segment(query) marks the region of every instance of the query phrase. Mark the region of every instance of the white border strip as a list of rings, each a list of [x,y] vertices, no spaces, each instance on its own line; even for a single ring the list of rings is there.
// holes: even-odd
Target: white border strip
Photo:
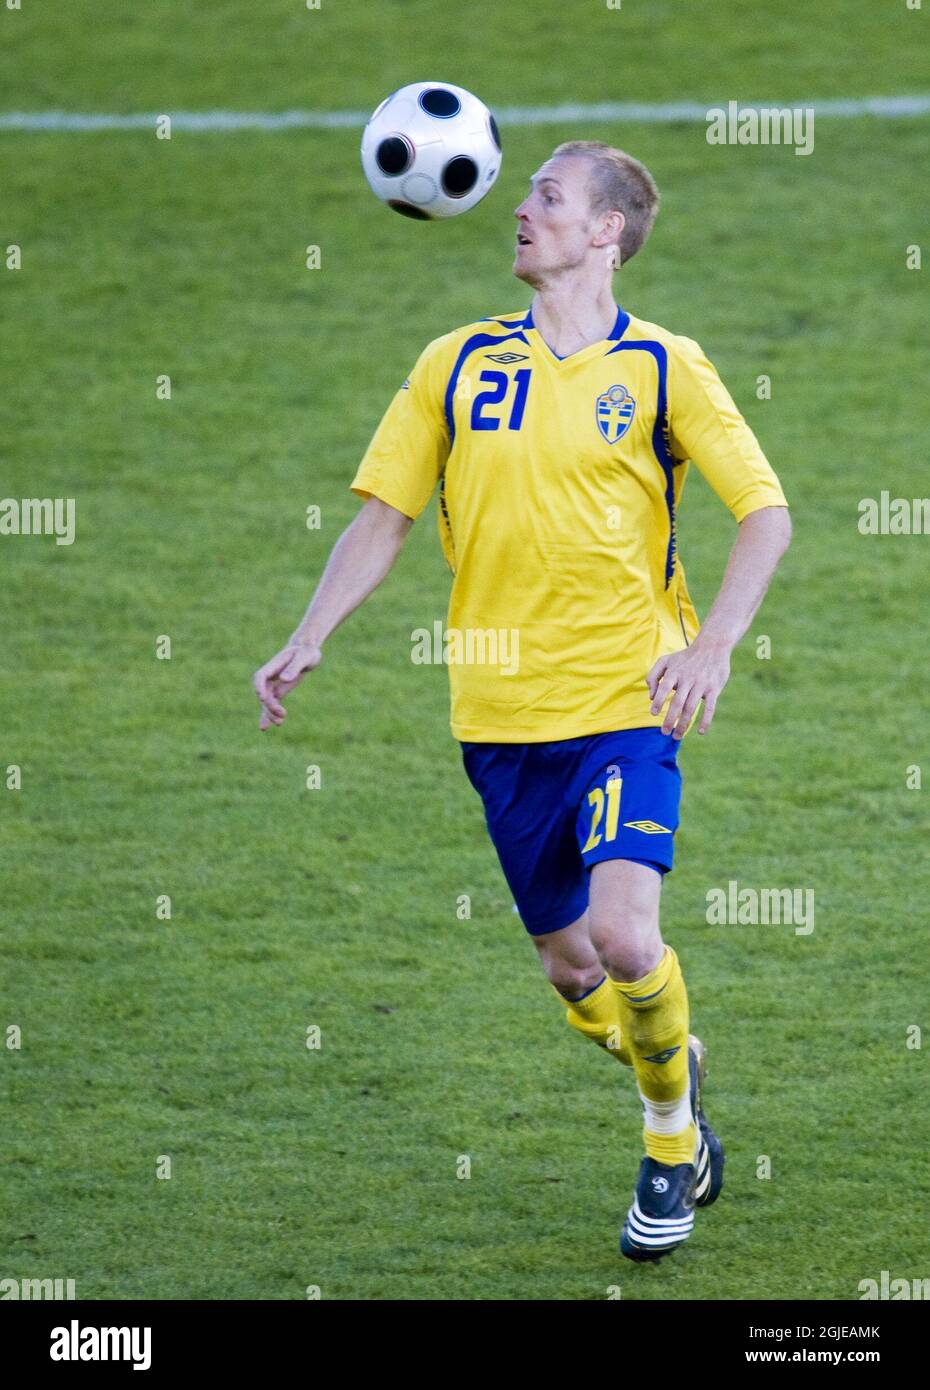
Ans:
[[[184,111],[146,114],[73,113],[62,111],[0,113],[0,131],[77,131],[154,129],[159,114],[171,115],[172,130],[195,132],[226,132],[247,129],[261,130],[363,128],[371,112],[293,110],[275,113],[218,111],[199,112]],[[714,105],[691,102],[656,104],[608,102],[554,106],[494,108],[500,127],[571,123],[586,121],[623,121],[657,124],[703,122]],[[791,109],[813,109],[817,117],[844,117],[876,116],[886,118],[921,116],[930,113],[930,95],[902,96],[791,102]],[[761,109],[783,108],[788,104],[766,103],[740,103],[740,108]]]

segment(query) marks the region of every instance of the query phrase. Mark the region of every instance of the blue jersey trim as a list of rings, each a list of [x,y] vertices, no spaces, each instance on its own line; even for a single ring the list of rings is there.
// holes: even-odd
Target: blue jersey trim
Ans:
[[[673,472],[676,462],[671,454],[667,441],[668,421],[667,394],[667,352],[662,344],[652,341],[620,342],[610,350],[610,354],[624,350],[648,352],[655,358],[658,372],[657,400],[656,415],[652,435],[653,448],[665,478],[665,499],[669,520],[670,533],[666,559],[665,584],[667,588],[674,573],[677,549],[677,544]]]
[[[607,337],[607,341],[614,341],[622,338],[630,321],[630,315],[617,305],[617,315],[613,326]],[[527,328],[535,328],[532,316],[532,310],[529,309],[525,318],[520,326]],[[561,360],[567,359],[553,352],[554,356]],[[501,319],[496,321],[503,322]],[[575,354],[567,354],[571,356]]]
[[[453,397],[459,374],[467,356],[481,347],[505,342],[515,337],[528,346],[528,341],[523,333],[515,330],[524,322],[519,320],[514,326],[514,332],[502,334],[493,334],[483,333],[475,334],[466,341],[460,351],[447,385],[444,401],[444,408],[451,448],[455,438],[455,428],[453,408]]]
[[[618,315],[613,329],[609,335],[610,340],[618,340],[622,338],[630,321],[630,315],[625,312],[622,308],[618,306]]]

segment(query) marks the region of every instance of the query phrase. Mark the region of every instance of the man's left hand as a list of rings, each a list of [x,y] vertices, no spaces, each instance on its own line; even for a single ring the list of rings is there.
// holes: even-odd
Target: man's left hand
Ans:
[[[660,658],[648,673],[647,684],[652,700],[651,714],[658,715],[669,696],[673,694],[662,726],[662,732],[681,740],[686,733],[699,704],[703,700],[704,708],[698,732],[704,734],[712,722],[717,699],[727,682],[730,672],[730,643],[716,639],[704,639],[699,635],[689,648]]]

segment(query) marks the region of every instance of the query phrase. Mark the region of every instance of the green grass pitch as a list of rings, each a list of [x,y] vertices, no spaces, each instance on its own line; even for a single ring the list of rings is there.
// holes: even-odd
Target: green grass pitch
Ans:
[[[927,270],[907,270],[906,247],[930,243],[920,182],[930,117],[819,121],[814,150],[708,147],[702,124],[505,125],[502,176],[480,208],[446,225],[415,225],[384,210],[362,182],[356,130],[216,133],[0,133],[0,248],[22,246],[22,270],[0,269],[0,496],[76,498],[77,542],[0,536],[0,1034],[0,1277],[75,1278],[78,1298],[303,1299],[312,1285],[327,1299],[602,1299],[619,1284],[623,1299],[856,1299],[862,1278],[926,1276],[927,1061],[906,1030],[927,1025],[927,792],[906,787],[907,767],[930,769],[926,715],[928,538],[859,535],[860,498],[926,493]],[[410,663],[410,631],[444,615],[448,584],[430,511],[414,529],[392,577],[328,643],[323,666],[292,699],[287,727],[260,736],[250,674],[290,634],[335,539],[357,507],[346,486],[383,409],[425,342],[455,325],[527,304],[529,291],[510,276],[513,214],[529,175],[560,139],[587,136],[622,144],[651,166],[665,198],[652,242],[616,283],[625,308],[701,341],[760,437],[793,506],[796,541],[736,662],[710,737],[685,741],[683,827],[664,902],[664,933],[683,959],[695,1026],[710,1048],[709,1112],[730,1153],[726,1191],[683,1249],[654,1269],[621,1261],[615,1244],[640,1157],[640,1116],[631,1077],[568,1030],[516,918],[448,727],[446,672]],[[114,111],[368,109],[403,82],[434,76],[471,87],[494,107],[602,100],[791,102],[924,91],[927,12],[862,0],[787,0],[777,7],[645,0],[458,4],[356,0],[308,11],[297,1],[26,4],[0,13],[0,88],[4,110]],[[685,492],[680,544],[697,606],[708,611],[733,533],[729,517],[696,473]],[[816,928],[707,925],[704,893],[728,882],[815,890]],[[171,401],[155,399],[158,375],[171,375]],[[756,399],[758,375],[772,377],[772,400]],[[305,268],[307,245],[321,247],[321,269]]]

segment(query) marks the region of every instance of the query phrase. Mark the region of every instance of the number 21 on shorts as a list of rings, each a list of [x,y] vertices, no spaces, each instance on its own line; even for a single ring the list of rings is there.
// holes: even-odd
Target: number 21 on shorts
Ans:
[[[596,847],[602,840],[600,829],[602,819],[604,819],[603,839],[608,843],[616,838],[618,827],[622,779],[618,774],[607,779],[604,790],[597,786],[589,792],[588,803],[593,809],[589,834],[581,853],[586,853]],[[604,818],[606,803],[606,820]]]

